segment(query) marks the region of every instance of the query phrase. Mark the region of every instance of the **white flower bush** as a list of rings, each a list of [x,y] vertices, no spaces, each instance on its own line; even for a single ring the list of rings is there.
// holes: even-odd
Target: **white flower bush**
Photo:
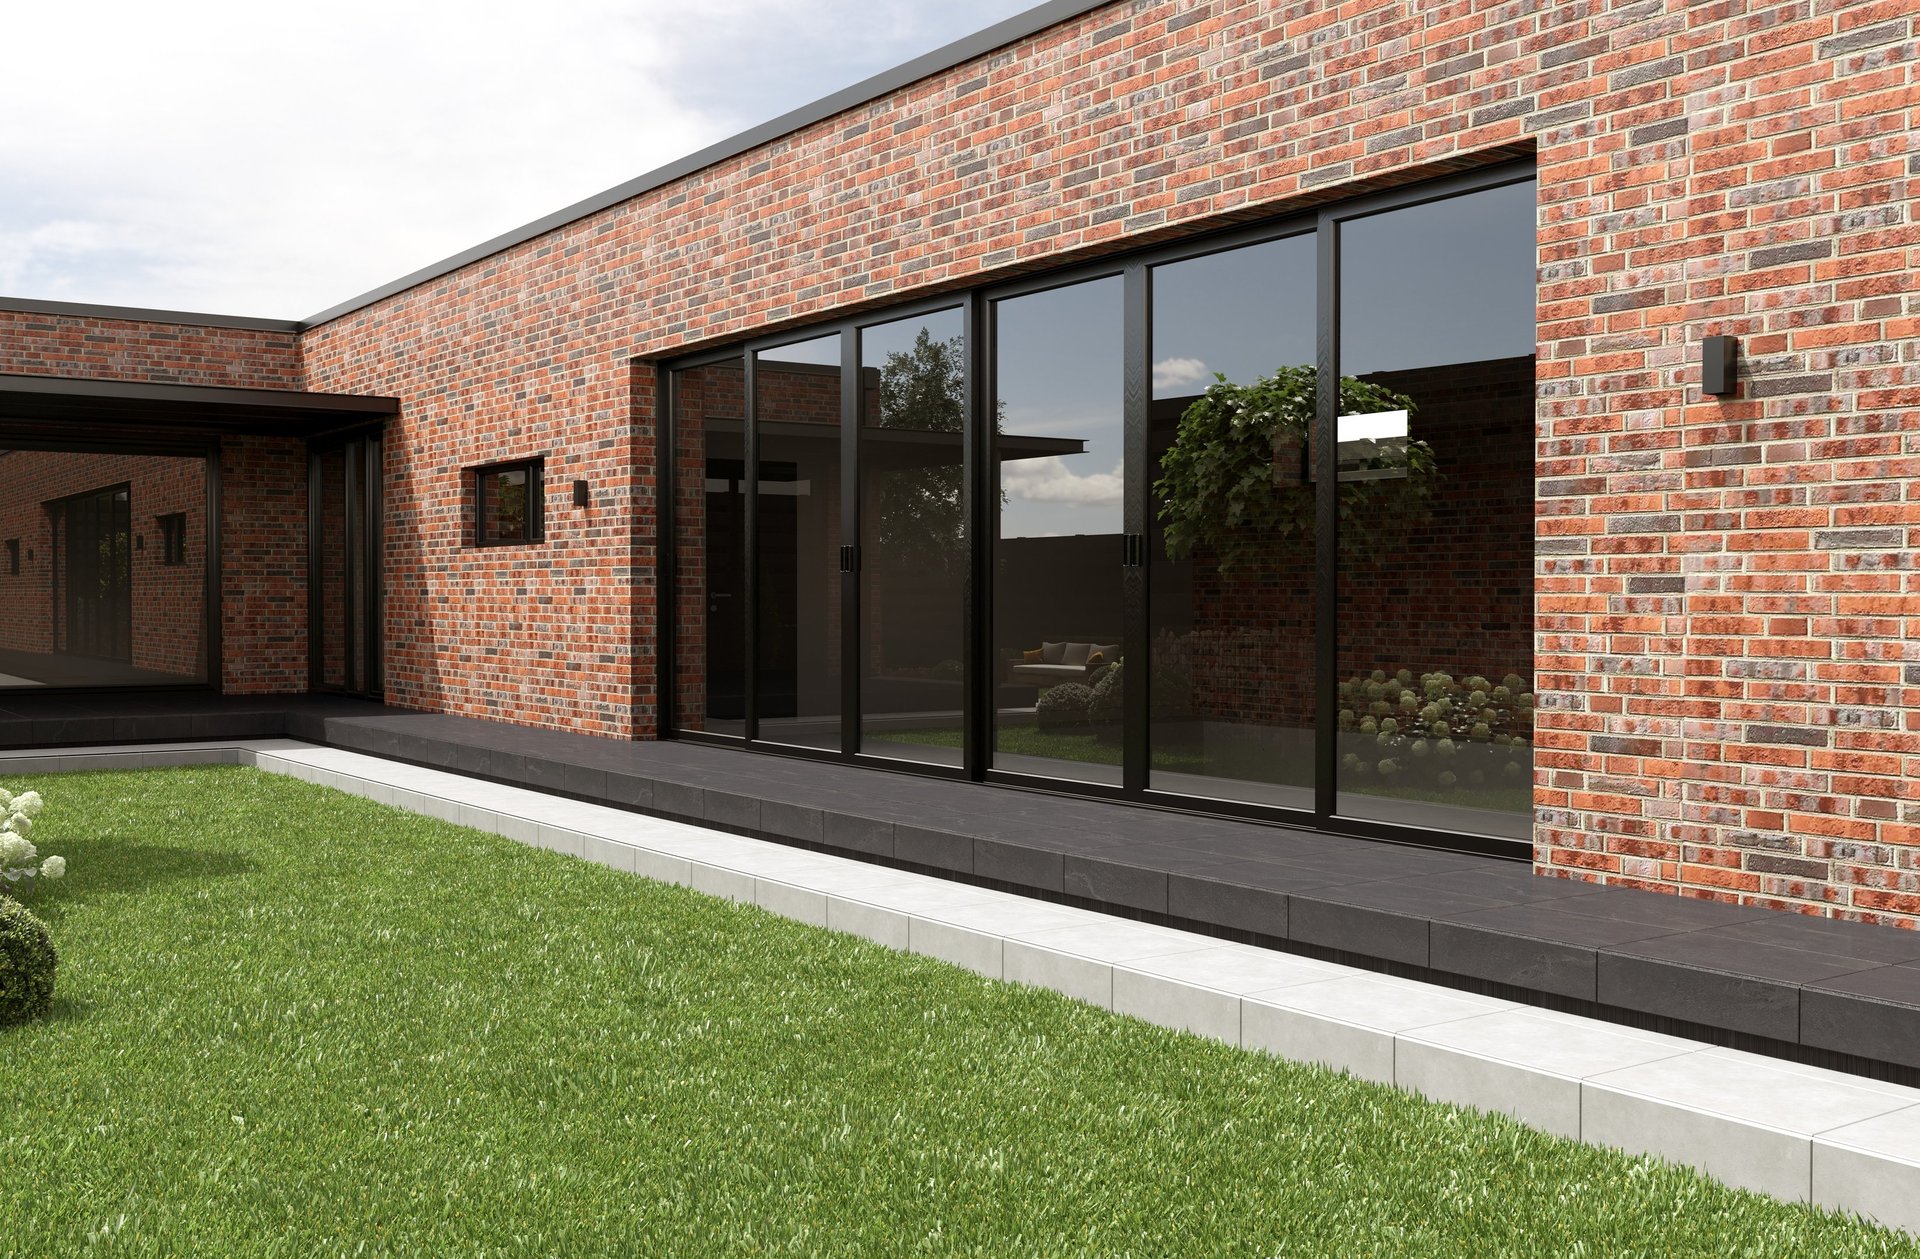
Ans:
[[[15,795],[0,788],[0,810],[6,813],[5,821],[0,823],[0,881],[0,890],[38,876],[51,880],[63,877],[66,871],[65,859],[54,854],[41,858],[37,847],[27,837],[33,826],[33,818],[43,807],[44,801],[38,792],[29,790]]]

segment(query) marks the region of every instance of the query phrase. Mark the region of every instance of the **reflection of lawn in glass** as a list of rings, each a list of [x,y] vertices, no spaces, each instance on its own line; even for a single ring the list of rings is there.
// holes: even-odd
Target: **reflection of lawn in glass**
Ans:
[[[1222,742],[1209,757],[1195,750],[1156,748],[1151,761],[1157,770],[1280,785],[1295,785],[1279,769],[1269,748],[1252,742],[1241,744]],[[1116,766],[1122,763],[1122,744],[1089,733],[1045,731],[1029,726],[1005,726],[995,731],[995,747],[999,753]],[[1527,813],[1533,808],[1530,785],[1441,788],[1399,783],[1387,788],[1376,781],[1359,788],[1361,794],[1512,813]],[[961,731],[947,729],[868,732],[867,740],[955,748],[962,747]],[[1343,791],[1357,789],[1350,783],[1342,782]]]

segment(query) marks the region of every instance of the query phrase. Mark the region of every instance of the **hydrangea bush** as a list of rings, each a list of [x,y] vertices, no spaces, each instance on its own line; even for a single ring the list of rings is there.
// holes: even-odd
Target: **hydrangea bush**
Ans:
[[[15,900],[0,895],[0,1027],[46,1015],[51,1009],[58,959],[49,930],[42,921]]]
[[[66,872],[65,859],[57,855],[41,856],[37,847],[28,837],[34,825],[33,818],[41,811],[44,802],[38,792],[31,790],[15,795],[0,788],[0,809],[6,813],[5,821],[0,823],[0,895],[14,895],[16,899],[38,876],[51,880],[61,878]]]
[[[1338,718],[1343,772],[1352,779],[1444,788],[1523,785],[1530,780],[1534,696],[1523,677],[1510,672],[1497,682],[1479,674],[1460,678],[1442,670],[1420,674],[1402,668],[1392,674],[1380,669],[1339,684],[1341,709]]]

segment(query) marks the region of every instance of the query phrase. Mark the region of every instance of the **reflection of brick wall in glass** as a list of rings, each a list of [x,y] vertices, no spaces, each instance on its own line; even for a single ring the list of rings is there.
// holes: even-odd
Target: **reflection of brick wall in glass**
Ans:
[[[26,450],[0,452],[0,476],[8,490],[0,499],[0,534],[19,541],[20,567],[0,578],[0,653],[22,653],[0,672],[56,685],[83,681],[64,667],[37,675],[33,656],[72,655],[106,643],[117,657],[122,634],[128,648],[124,662],[134,668],[184,680],[204,677],[205,569],[207,481],[204,459],[191,457]],[[96,581],[125,582],[125,593],[98,604],[107,617],[126,617],[125,630],[89,626],[82,642],[69,609],[74,566],[64,558],[80,531],[98,547],[99,533],[65,505],[121,484],[127,486],[125,541],[87,559]],[[131,682],[131,675],[100,679]]]

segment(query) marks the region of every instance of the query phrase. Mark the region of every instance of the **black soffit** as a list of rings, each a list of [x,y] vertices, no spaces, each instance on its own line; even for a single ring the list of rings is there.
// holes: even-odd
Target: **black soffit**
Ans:
[[[69,438],[99,440],[121,434],[139,437],[249,435],[306,436],[398,414],[399,400],[390,397],[0,374],[0,426],[7,434],[54,440]]]

